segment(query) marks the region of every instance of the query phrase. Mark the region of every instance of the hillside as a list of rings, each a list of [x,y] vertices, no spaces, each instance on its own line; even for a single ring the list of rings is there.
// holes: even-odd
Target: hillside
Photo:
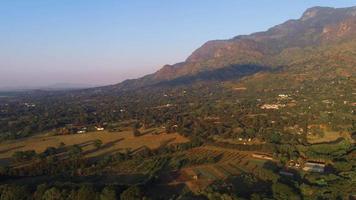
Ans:
[[[124,90],[143,87],[164,82],[186,80],[181,83],[186,83],[187,79],[193,78],[192,80],[208,79],[212,76],[214,80],[216,76],[223,77],[219,73],[225,71],[220,69],[238,67],[233,74],[240,78],[238,70],[251,71],[247,75],[261,71],[266,71],[283,66],[292,66],[297,67],[301,64],[307,62],[318,62],[318,59],[328,58],[330,56],[348,62],[344,56],[350,56],[350,52],[356,52],[353,44],[356,37],[356,7],[344,8],[314,7],[305,11],[300,19],[287,21],[279,25],[273,27],[266,31],[255,33],[248,35],[237,36],[231,39],[209,41],[196,50],[183,62],[172,65],[166,65],[156,72],[138,79],[132,80],[128,80],[114,86],[115,89]],[[348,46],[348,51],[346,55],[339,51],[341,46]],[[205,75],[201,78],[201,73],[205,74],[209,70],[210,77]],[[255,66],[254,69],[249,70],[251,66]],[[326,50],[329,54],[323,54]],[[259,70],[255,71],[257,65]],[[347,70],[347,73],[353,73]]]

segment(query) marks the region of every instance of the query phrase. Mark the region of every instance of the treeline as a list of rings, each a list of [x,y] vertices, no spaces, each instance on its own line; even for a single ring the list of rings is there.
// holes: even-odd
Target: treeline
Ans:
[[[115,200],[119,199],[123,200],[148,199],[145,195],[142,190],[139,186],[118,186],[114,185],[108,186],[97,186],[85,184],[75,184],[69,183],[65,184],[61,184],[41,184],[34,188],[29,186],[23,185],[0,185],[0,199],[7,200]]]
[[[82,149],[79,145],[65,146],[63,144],[58,147],[48,147],[44,152],[37,154],[34,150],[22,151],[18,151],[14,153],[12,158],[16,167],[0,167],[0,173],[1,175],[8,178],[15,177],[38,176],[47,175],[76,176],[85,176],[99,174],[103,171],[105,167],[112,164],[134,159],[161,158],[168,159],[175,159],[171,155],[178,152],[182,152],[192,148],[197,147],[203,144],[202,140],[198,138],[193,138],[190,142],[179,144],[163,146],[157,149],[153,149],[145,148],[138,152],[127,151],[111,154],[100,158],[92,159],[86,158]],[[181,162],[197,163],[197,161],[192,161],[186,160]],[[177,161],[172,160],[172,163],[177,163]],[[183,166],[181,163],[179,166]]]

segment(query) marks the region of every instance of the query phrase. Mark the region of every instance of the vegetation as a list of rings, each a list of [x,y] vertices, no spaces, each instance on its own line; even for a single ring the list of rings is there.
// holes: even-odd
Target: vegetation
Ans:
[[[307,21],[302,23],[305,32],[295,35],[294,28],[281,29],[282,25],[264,33],[267,39],[276,32],[280,35],[287,34],[282,41],[269,40],[254,44],[252,50],[240,49],[249,45],[256,35],[250,35],[248,41],[238,38],[224,42],[232,45],[229,52],[214,60],[210,55],[216,55],[215,48],[200,49],[207,59],[199,57],[200,53],[196,53],[175,73],[171,74],[172,65],[156,74],[117,85],[86,90],[45,92],[35,91],[28,93],[12,93],[0,98],[0,176],[0,199],[177,199],[347,199],[356,191],[356,154],[355,145],[356,123],[355,99],[356,89],[355,69],[356,41],[351,37],[335,40],[311,33]],[[308,164],[322,171],[309,169]],[[343,13],[339,17],[331,19],[343,19]],[[223,52],[227,48],[217,48]]]

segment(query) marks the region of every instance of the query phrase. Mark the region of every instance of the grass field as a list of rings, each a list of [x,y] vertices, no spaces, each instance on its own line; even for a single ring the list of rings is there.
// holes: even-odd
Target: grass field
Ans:
[[[322,137],[316,134],[308,134],[307,138],[308,142],[308,143],[313,144],[322,143],[326,143],[335,141],[340,138],[344,138],[349,140],[353,140],[352,139],[349,133],[345,132],[341,132],[333,131],[325,129],[323,131],[323,135]]]
[[[40,135],[22,139],[7,141],[0,143],[0,164],[8,164],[13,153],[17,151],[35,150],[37,153],[41,153],[48,147],[58,147],[62,142],[67,146],[78,144],[83,150],[86,157],[93,157],[112,153],[129,149],[133,150],[138,149],[143,146],[153,149],[157,148],[164,144],[181,143],[188,142],[188,139],[176,133],[169,134],[163,133],[157,135],[149,133],[138,137],[133,136],[132,131],[113,132],[100,131],[102,132],[93,132],[82,134],[52,136]],[[103,143],[100,149],[96,149],[94,146],[94,141],[98,139]]]

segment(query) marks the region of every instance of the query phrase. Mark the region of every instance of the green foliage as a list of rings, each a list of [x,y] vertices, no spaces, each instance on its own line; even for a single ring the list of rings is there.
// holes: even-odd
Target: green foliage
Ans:
[[[143,194],[141,190],[138,186],[131,186],[121,193],[120,198],[122,200],[141,200],[143,198]]]
[[[273,195],[274,199],[279,200],[297,200],[301,199],[301,198],[297,192],[292,188],[284,184],[280,183],[276,182],[278,183],[274,183],[272,187],[273,193]]]
[[[308,148],[305,153],[310,157],[326,156],[330,156],[337,157],[345,155],[353,146],[348,140],[343,140],[338,143],[334,144],[323,144],[313,145]]]
[[[57,148],[53,147],[50,147],[46,148],[46,150],[41,154],[46,157],[48,156],[51,156],[57,154],[58,151]]]
[[[81,155],[82,151],[82,148],[78,145],[74,145],[70,147],[68,151],[69,156],[74,159],[78,159]]]
[[[103,142],[100,140],[98,139],[94,141],[94,145],[96,149],[98,149],[102,146]]]
[[[337,171],[338,172],[347,172],[352,170],[353,168],[353,164],[349,161],[337,161],[339,162],[335,162],[334,161],[333,166]]]
[[[48,188],[48,185],[46,184],[42,184],[38,185],[34,194],[34,199],[37,200],[42,200],[42,197]]]
[[[100,195],[100,200],[114,200],[118,199],[116,192],[114,187],[106,186],[108,187],[105,187],[102,191]]]
[[[37,156],[37,153],[33,150],[29,150],[27,151],[16,151],[12,156],[13,159],[18,162],[27,161],[29,161],[33,159]]]
[[[31,196],[27,189],[25,187],[13,185],[3,185],[0,187],[1,193],[0,200],[26,200],[31,198]]]
[[[269,141],[272,143],[277,143],[277,144],[281,142],[281,135],[279,133],[275,132],[271,134],[269,138]]]
[[[65,200],[65,199],[62,195],[61,191],[58,189],[54,187],[53,187],[49,189],[43,194],[42,199],[43,200]]]
[[[354,109],[352,105],[354,101],[355,70],[356,40],[348,39],[320,46],[308,47],[311,40],[309,32],[297,37],[289,37],[275,43],[269,41],[261,46],[270,47],[268,58],[257,58],[253,52],[246,55],[232,48],[232,53],[193,64],[192,68],[199,71],[186,71],[193,75],[162,83],[154,82],[154,86],[123,91],[118,85],[92,90],[80,91],[31,93],[0,99],[0,140],[16,139],[47,131],[65,134],[74,134],[74,131],[62,130],[73,124],[77,124],[89,127],[95,124],[109,124],[110,129],[119,129],[131,127],[135,136],[141,136],[140,127],[165,127],[168,132],[177,132],[192,139],[189,143],[134,153],[130,151],[110,155],[88,161],[82,154],[82,147],[77,145],[67,147],[63,144],[58,148],[50,147],[38,156],[35,151],[21,151],[14,153],[13,160],[24,166],[1,168],[1,174],[10,182],[25,176],[30,180],[39,176],[55,180],[59,174],[61,179],[69,180],[73,177],[90,182],[107,176],[119,166],[129,163],[130,170],[139,169],[147,178],[142,181],[143,188],[154,187],[158,178],[164,174],[187,166],[214,163],[218,161],[218,157],[208,156],[185,156],[185,150],[205,144],[238,150],[273,153],[283,166],[291,159],[296,160],[302,157],[309,159],[324,159],[332,162],[334,170],[328,174],[307,174],[301,180],[277,182],[279,168],[268,163],[261,169],[257,169],[259,175],[243,174],[213,185],[203,192],[205,197],[211,199],[233,199],[237,198],[256,199],[272,198],[277,199],[325,199],[345,198],[345,194],[354,192],[356,179],[355,168],[354,144],[347,139],[312,145],[308,143],[308,135],[315,134],[320,137],[327,136],[325,130],[354,133],[356,124]],[[64,188],[52,186],[40,185],[34,194],[34,199],[115,199],[119,196],[114,189],[106,187],[99,193],[92,187],[85,186]],[[2,185],[0,199],[26,199],[31,196],[23,187]],[[138,186],[131,186],[120,195],[121,199],[142,199],[142,192]],[[261,109],[263,104],[273,104],[284,105],[277,109]],[[98,150],[102,145],[102,141],[96,140],[93,144]],[[279,94],[288,94],[288,99],[279,98]],[[242,62],[255,64],[235,65]],[[208,68],[209,72],[200,72],[204,68]],[[144,80],[151,81],[151,76],[147,76]],[[64,158],[57,158],[57,154],[62,154]],[[196,196],[187,193],[186,197]],[[290,43],[294,44],[292,48],[288,48]],[[223,139],[227,141],[221,142],[217,139]],[[234,90],[239,87],[245,90]],[[269,65],[263,67],[257,64]]]
[[[88,185],[84,185],[82,186],[81,186],[77,193],[77,198],[75,199],[80,200],[96,200],[97,198],[97,194],[93,187]]]

